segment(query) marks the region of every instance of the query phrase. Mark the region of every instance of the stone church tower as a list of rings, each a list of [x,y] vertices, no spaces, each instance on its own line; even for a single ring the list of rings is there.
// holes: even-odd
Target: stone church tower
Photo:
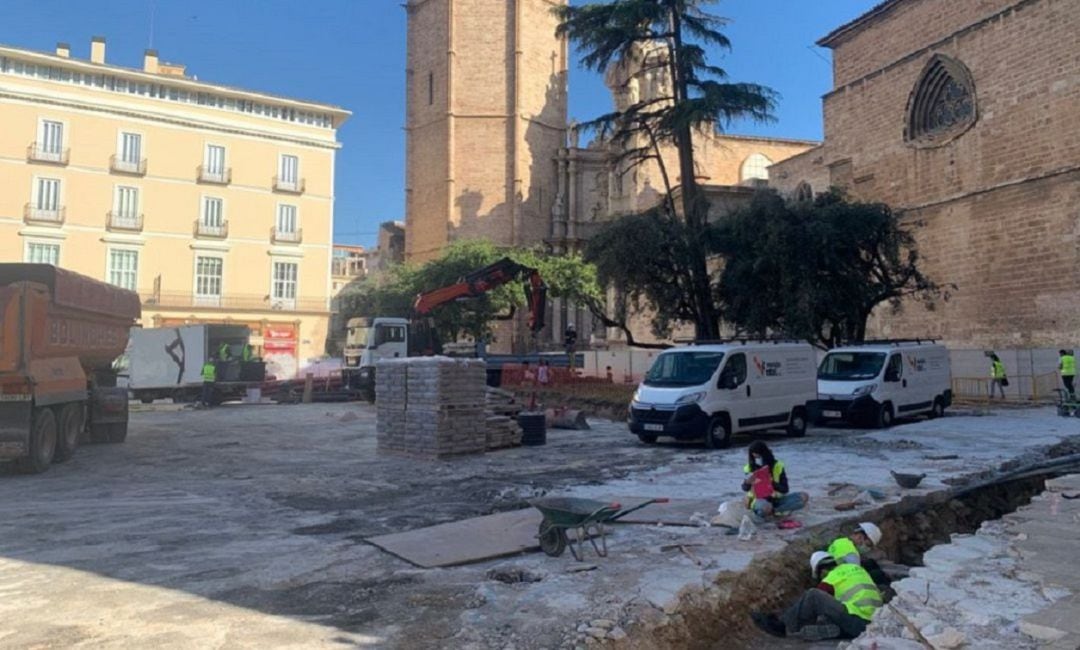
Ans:
[[[488,239],[500,245],[530,245],[547,238],[555,196],[555,160],[566,143],[567,101],[567,42],[554,34],[558,22],[551,9],[567,0],[407,0],[408,41],[407,80],[406,260],[423,261],[435,257],[446,244],[457,239]]]

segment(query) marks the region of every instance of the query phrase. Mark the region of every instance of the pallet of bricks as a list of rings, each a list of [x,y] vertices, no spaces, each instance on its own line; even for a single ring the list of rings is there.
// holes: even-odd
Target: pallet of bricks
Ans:
[[[486,396],[487,449],[491,450],[517,446],[521,446],[522,430],[517,421],[517,417],[523,406],[517,402],[515,396],[512,392],[487,386]]]
[[[484,419],[485,409],[486,365],[482,360],[439,357],[387,360],[378,362],[376,373],[377,445],[379,451],[423,458],[437,458],[485,452],[487,446],[487,432]]]

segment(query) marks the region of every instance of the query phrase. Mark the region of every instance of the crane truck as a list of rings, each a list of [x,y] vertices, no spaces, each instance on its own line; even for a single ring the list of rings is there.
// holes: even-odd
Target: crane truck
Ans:
[[[0,267],[0,460],[14,460],[20,472],[41,473],[53,463],[69,459],[86,433],[90,441],[120,443],[126,439],[128,422],[127,388],[117,387],[112,362],[124,351],[130,329],[142,315],[138,294],[51,265],[2,263]]]
[[[523,280],[528,308],[528,328],[534,335],[544,329],[546,309],[546,286],[537,270],[520,264],[507,257],[464,276],[456,283],[417,295],[411,318],[376,317],[372,318],[353,318],[348,321],[343,373],[343,381],[350,389],[359,391],[373,401],[375,378],[375,365],[380,359],[438,354],[442,353],[442,345],[430,316],[435,309],[451,302],[477,298],[498,287],[519,280]],[[484,357],[491,363],[499,364],[522,361],[523,357],[500,355]]]

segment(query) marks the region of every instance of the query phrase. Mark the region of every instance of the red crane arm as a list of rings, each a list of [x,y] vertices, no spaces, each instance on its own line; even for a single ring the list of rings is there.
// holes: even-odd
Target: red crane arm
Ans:
[[[418,295],[414,305],[414,310],[417,315],[426,315],[440,305],[467,298],[476,298],[493,289],[521,278],[527,278],[526,295],[530,310],[529,319],[529,326],[532,331],[540,331],[544,325],[546,304],[546,287],[537,270],[517,263],[509,258],[503,258],[495,263],[466,275],[455,284],[440,288]]]

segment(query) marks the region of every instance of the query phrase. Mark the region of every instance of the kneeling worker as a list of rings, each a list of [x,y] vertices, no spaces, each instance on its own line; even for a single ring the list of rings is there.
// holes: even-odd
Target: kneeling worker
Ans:
[[[871,575],[876,585],[887,585],[891,583],[891,579],[872,558],[865,557],[865,552],[879,545],[883,537],[881,529],[875,524],[868,522],[863,522],[847,537],[841,537],[833,541],[827,548],[827,553],[832,556],[838,564],[859,564]]]
[[[838,637],[855,638],[861,634],[877,609],[884,604],[880,593],[867,572],[857,564],[838,564],[827,552],[817,551],[811,557],[811,567],[815,578],[821,580],[816,587],[808,590],[791,606],[778,615],[774,613],[755,612],[751,614],[754,624],[767,633],[776,637],[799,636],[806,640],[819,640]]]
[[[755,441],[748,448],[748,463],[744,466],[745,478],[741,487],[747,494],[747,506],[759,521],[774,515],[783,515],[803,508],[808,504],[809,496],[806,492],[790,492],[787,474],[784,463],[775,458],[774,454],[763,441]]]

